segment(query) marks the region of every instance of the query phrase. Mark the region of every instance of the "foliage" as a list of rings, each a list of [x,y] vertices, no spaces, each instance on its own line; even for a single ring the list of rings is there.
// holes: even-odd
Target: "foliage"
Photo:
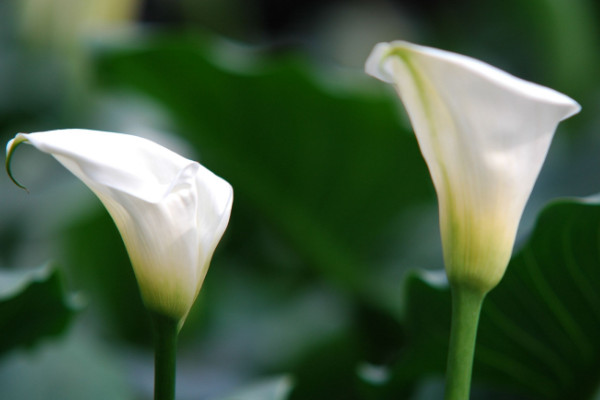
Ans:
[[[195,158],[233,184],[235,197],[231,223],[209,271],[203,290],[182,331],[179,355],[179,399],[228,399],[232,398],[314,399],[430,399],[423,386],[443,377],[449,324],[449,295],[443,279],[435,198],[431,181],[413,134],[393,93],[361,72],[318,63],[301,52],[261,46],[249,48],[191,30],[176,29],[168,34],[142,34],[94,44],[92,55],[75,68],[63,53],[25,52],[19,42],[8,50],[7,40],[0,40],[3,55],[0,82],[8,88],[0,98],[0,127],[6,140],[17,132],[76,126],[140,134],[162,128],[143,121],[165,115],[167,131]],[[73,388],[73,398],[82,398],[94,377],[77,375],[86,359],[95,371],[113,371],[113,376],[97,377],[123,399],[149,398],[151,377],[150,330],[127,255],[115,226],[95,198],[86,212],[52,225],[38,218],[42,215],[59,215],[61,191],[78,196],[66,204],[87,203],[90,198],[66,185],[67,172],[14,165],[16,175],[22,174],[33,195],[12,194],[16,188],[1,180],[0,263],[19,266],[20,256],[57,258],[66,268],[69,287],[83,292],[89,301],[75,332],[63,338],[74,345],[57,357],[47,355],[64,351],[62,344],[44,339],[66,332],[75,311],[61,284],[58,269],[33,274],[10,270],[26,290],[0,302],[0,322],[17,316],[12,329],[0,328],[2,398],[32,398],[15,388],[51,387],[53,382]],[[474,398],[559,399],[592,399],[598,382],[598,285],[599,203],[594,200],[569,200],[552,204],[540,214],[531,237],[523,240],[502,281],[485,302],[476,357]],[[553,41],[549,21],[532,21],[538,8],[550,13],[551,1],[538,0],[535,7],[521,2],[491,2],[502,7],[465,4],[451,10],[441,5],[416,27],[425,30],[419,41],[494,61],[521,76],[550,85],[582,101],[583,115],[560,129],[524,222],[525,234],[541,203],[557,194],[589,194],[597,190],[597,150],[588,132],[598,132],[592,104],[597,84],[590,24],[574,24],[571,17],[591,5],[579,0],[570,13],[553,14],[571,37],[588,38],[575,46]],[[17,224],[30,213],[35,223]],[[509,16],[520,23],[514,28],[505,21]],[[126,116],[125,123],[107,108]],[[8,282],[0,274],[0,290]],[[583,62],[584,72],[572,73]],[[37,313],[38,306],[53,312]],[[406,34],[419,37],[418,29]]]
[[[556,201],[544,209],[530,238],[512,259],[502,283],[489,294],[483,306],[475,358],[474,379],[478,382],[492,385],[529,399],[590,399],[597,389],[600,361],[600,349],[595,339],[599,334],[598,311],[600,307],[600,300],[594,287],[600,282],[598,250],[600,219],[600,205],[596,199]],[[430,275],[416,272],[406,278],[406,308],[407,343],[403,355],[391,374],[392,378],[384,391],[392,394],[424,374],[443,374],[448,343],[450,308],[450,295],[447,285]]]
[[[64,293],[61,271],[53,266],[47,265],[35,269],[23,270],[0,270],[0,332],[2,332],[0,343],[0,355],[22,347],[30,347],[40,340],[60,335],[66,330],[78,309],[72,298]]]

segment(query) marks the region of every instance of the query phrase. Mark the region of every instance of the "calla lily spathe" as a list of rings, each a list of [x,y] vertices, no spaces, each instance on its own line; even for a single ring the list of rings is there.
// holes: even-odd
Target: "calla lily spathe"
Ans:
[[[400,41],[377,44],[366,62],[366,73],[394,85],[407,111],[438,195],[441,231],[446,269],[450,282],[470,286],[487,292],[499,282],[509,261],[521,216],[545,158],[558,122],[579,112],[580,106],[570,98],[551,89],[520,79],[476,59],[449,52]]]
[[[149,140],[126,134],[74,129],[17,135],[7,146],[7,165],[16,146],[25,141],[41,151],[52,155],[96,194],[111,215],[123,239],[132,263],[144,302],[149,309],[179,321],[183,321],[200,290],[213,253],[227,226],[232,206],[233,192],[230,184],[198,163],[187,159]]]

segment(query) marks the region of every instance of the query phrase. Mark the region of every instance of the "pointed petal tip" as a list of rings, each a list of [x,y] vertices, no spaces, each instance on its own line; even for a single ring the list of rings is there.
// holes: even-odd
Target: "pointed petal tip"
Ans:
[[[377,44],[376,44],[367,59],[365,65],[365,72],[370,75],[380,80],[388,83],[392,83],[393,79],[391,75],[385,69],[384,63],[386,58],[390,51],[391,47],[390,43],[382,42]]]
[[[542,87],[542,88],[547,90],[549,94],[545,98],[545,100],[551,103],[556,107],[557,111],[557,121],[563,121],[577,114],[581,111],[582,107],[579,103],[570,97],[562,93],[550,88]]]
[[[569,108],[564,118],[562,119],[566,119],[572,116],[577,114],[582,110],[582,106],[577,102],[569,97],[570,103]]]
[[[6,150],[7,154],[6,158],[5,167],[8,175],[11,180],[15,185],[29,193],[29,190],[15,179],[12,173],[11,166],[12,155],[13,155],[16,148],[22,143],[28,141],[26,134],[20,133],[8,142]]]
[[[437,49],[424,46],[401,40],[395,40],[390,42],[381,42],[376,44],[367,59],[365,66],[365,72],[370,75],[378,79],[388,83],[394,83],[394,78],[393,73],[389,68],[387,60],[390,55],[408,52],[427,54],[438,56],[448,55],[452,53]]]

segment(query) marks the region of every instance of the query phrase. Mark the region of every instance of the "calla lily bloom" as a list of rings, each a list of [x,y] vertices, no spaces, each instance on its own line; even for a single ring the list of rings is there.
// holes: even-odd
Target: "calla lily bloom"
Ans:
[[[557,125],[562,120],[577,113],[581,108],[574,100],[553,90],[518,78],[476,59],[437,49],[397,41],[377,44],[366,62],[366,73],[394,85],[407,111],[436,189],[439,205],[440,223],[446,269],[450,282],[469,286],[485,292],[494,287],[503,275],[511,255],[520,218],[546,156]]]
[[[233,191],[228,183],[198,163],[187,159],[149,140],[127,134],[71,129],[18,135],[7,144],[7,166],[17,145],[26,142],[51,155],[82,181],[97,195],[112,217],[121,234],[130,257],[144,302],[150,310],[178,321],[183,322],[200,290],[214,251],[228,224],[232,205]]]

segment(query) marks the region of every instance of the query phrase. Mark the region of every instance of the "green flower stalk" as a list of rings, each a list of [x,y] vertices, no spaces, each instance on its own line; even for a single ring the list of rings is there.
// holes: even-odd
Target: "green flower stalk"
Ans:
[[[11,177],[10,160],[16,147],[22,143],[31,144],[39,150],[50,154],[92,190],[102,202],[112,217],[125,243],[138,283],[143,301],[153,317],[156,335],[156,365],[155,398],[159,400],[173,400],[175,388],[175,356],[177,335],[201,288],[213,254],[228,224],[234,192],[229,184],[198,163],[187,159],[151,141],[139,137],[117,133],[72,129],[18,135],[7,144],[7,169]]]
[[[580,111],[580,106],[570,98],[553,90],[515,77],[490,65],[466,56],[401,41],[377,44],[365,64],[367,73],[394,86],[406,109],[412,124],[422,153],[428,166],[438,197],[440,225],[446,271],[453,294],[453,312],[447,378],[446,400],[468,399],[471,371],[479,312],[485,295],[500,282],[510,259],[520,219],[545,158],[558,123]]]

